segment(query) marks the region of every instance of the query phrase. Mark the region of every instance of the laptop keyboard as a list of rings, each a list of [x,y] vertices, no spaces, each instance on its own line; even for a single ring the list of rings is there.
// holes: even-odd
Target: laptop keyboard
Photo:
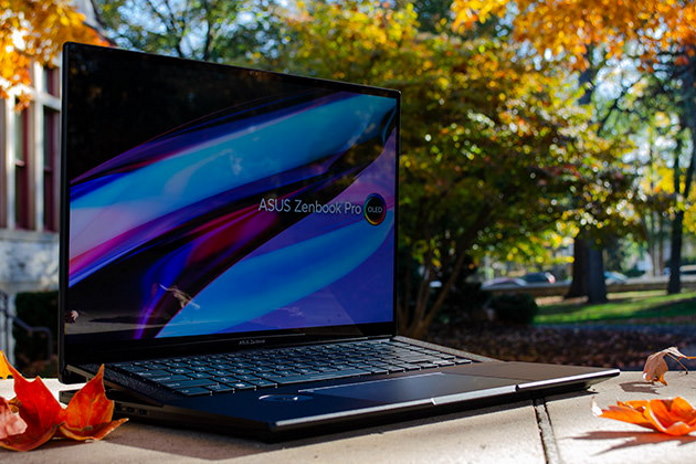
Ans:
[[[194,396],[269,388],[306,382],[337,379],[369,375],[388,374],[472,363],[469,359],[430,349],[392,340],[367,340],[354,342],[273,349],[264,349],[222,354],[165,358],[152,360],[114,363],[112,367],[132,375],[158,384],[187,396]]]

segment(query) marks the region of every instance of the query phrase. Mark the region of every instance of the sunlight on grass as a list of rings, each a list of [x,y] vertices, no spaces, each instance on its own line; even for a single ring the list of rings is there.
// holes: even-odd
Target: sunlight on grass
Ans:
[[[573,303],[563,303],[540,306],[538,316],[534,319],[536,324],[585,322],[596,321],[613,321],[631,319],[644,319],[696,315],[696,292],[687,292],[675,295],[666,295],[661,291],[649,291],[647,292],[632,292],[609,295],[610,302],[602,304],[592,305]]]

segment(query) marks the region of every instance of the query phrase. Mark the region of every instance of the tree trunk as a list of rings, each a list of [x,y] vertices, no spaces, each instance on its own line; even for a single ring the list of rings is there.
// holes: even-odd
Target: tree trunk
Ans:
[[[574,251],[572,268],[571,283],[565,298],[573,298],[586,296],[588,291],[587,286],[587,280],[583,277],[587,275],[587,242],[579,236],[576,236],[574,240]]]
[[[602,250],[589,243],[583,236],[582,230],[574,240],[574,258],[571,285],[565,298],[588,296],[588,301],[593,303],[606,301],[606,286],[604,282]],[[585,91],[578,101],[580,105],[591,105],[594,88],[593,82],[599,70],[595,66],[591,65],[579,75],[579,84],[585,87]],[[593,49],[589,48],[586,56],[591,64]]]
[[[663,275],[664,268],[665,262],[664,252],[665,230],[665,220],[664,216],[660,214],[658,221],[658,228],[657,253],[657,257],[658,255],[656,266],[657,272],[653,271],[655,276],[659,276]]]
[[[607,292],[604,274],[603,257],[602,250],[590,244],[587,248],[587,275],[586,273],[588,303],[593,304],[603,303],[607,301]]]
[[[570,298],[587,296],[588,302],[593,304],[607,301],[603,262],[602,251],[587,240],[579,235],[575,238],[574,245],[574,253],[573,272],[571,284],[565,298]]]
[[[681,292],[681,278],[680,274],[683,226],[684,211],[678,211],[675,216],[673,223],[670,250],[670,272],[667,290],[667,294],[677,294]]]
[[[696,166],[696,102],[695,98],[696,72],[696,57],[691,56],[682,76],[681,91],[682,99],[680,121],[683,127],[687,129],[691,136],[691,150],[690,161],[684,176],[684,186],[681,196],[686,200],[689,196]],[[680,273],[682,245],[684,210],[680,208],[675,215],[673,222],[670,262],[670,274],[667,291],[670,294],[681,293],[681,277]],[[679,167],[680,143],[675,153],[674,182],[675,192],[679,194],[681,186]]]

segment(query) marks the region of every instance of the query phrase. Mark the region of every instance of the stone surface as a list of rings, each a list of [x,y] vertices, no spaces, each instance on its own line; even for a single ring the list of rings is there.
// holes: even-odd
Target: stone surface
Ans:
[[[596,385],[587,394],[580,396],[552,396],[547,399],[547,408],[562,462],[566,464],[595,463],[608,463],[625,464],[636,463],[683,464],[696,462],[696,434],[679,437],[672,437],[630,424],[608,419],[594,417],[591,410],[593,399],[601,409],[620,401],[683,397],[696,407],[696,376],[677,372],[668,372],[666,376],[669,386],[653,385],[642,381],[640,372],[628,372],[618,377]]]
[[[641,381],[639,372],[630,372],[597,385],[588,393],[549,397],[548,401],[526,402],[469,411],[275,444],[270,444],[210,433],[161,427],[131,422],[118,429],[104,441],[82,444],[56,441],[30,453],[14,454],[0,450],[0,461],[8,460],[14,463],[156,463],[166,464],[215,462],[240,464],[269,463],[429,463],[513,463],[517,464],[536,463],[639,463],[648,462],[684,464],[693,462],[696,455],[696,435],[676,438],[650,432],[633,425],[594,417],[591,411],[592,398],[603,408],[619,400],[682,396],[696,404],[696,377],[675,372],[667,373],[668,387],[655,387]],[[0,381],[0,395],[12,398],[12,381]],[[541,435],[545,419],[551,427],[543,432],[546,445],[555,444],[555,450],[544,450]],[[63,388],[56,380],[47,380],[49,387],[54,391]]]
[[[347,432],[273,444],[269,444],[210,433],[153,426],[130,421],[115,431],[103,441],[84,444],[75,444],[68,442],[53,442],[29,453],[13,454],[0,450],[0,461],[11,457],[13,463],[53,463],[68,462],[72,464],[89,463],[158,463],[167,464],[207,462],[228,463],[282,463],[329,462],[333,464],[346,463],[483,463],[544,463],[544,456],[531,402],[521,402],[508,405],[451,414]],[[0,395],[12,397],[12,381],[0,381]],[[57,381],[50,379],[46,381],[53,392],[63,387]]]

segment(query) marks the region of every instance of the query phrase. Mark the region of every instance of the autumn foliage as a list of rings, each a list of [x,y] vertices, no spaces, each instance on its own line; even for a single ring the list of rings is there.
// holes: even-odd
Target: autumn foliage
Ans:
[[[689,402],[679,396],[673,399],[664,399],[642,400],[622,402],[620,401],[606,409],[593,408],[596,416],[631,423],[663,433],[676,436],[688,434],[696,430],[696,411]]]
[[[108,45],[95,30],[86,25],[84,15],[75,11],[69,0],[0,0],[0,98],[7,98],[11,89],[31,83],[30,67],[33,61],[50,66],[58,55],[64,42],[71,41]],[[27,99],[27,94],[23,93],[22,98]]]
[[[9,373],[14,379],[15,398],[9,401],[0,397],[0,447],[16,451],[27,451],[37,448],[53,438],[67,438],[80,441],[91,440],[100,440],[128,419],[112,420],[114,403],[106,398],[103,380],[104,371],[103,366],[94,378],[87,383],[72,399],[66,408],[63,408],[39,377],[31,381],[27,380],[12,366],[7,361],[4,354],[0,351],[0,377],[5,378]]]
[[[696,21],[696,4],[692,2],[677,2],[673,0],[510,0],[454,0],[452,8],[456,16],[454,24],[455,29],[465,31],[492,18],[502,18],[509,12],[516,12],[513,20],[515,37],[519,41],[528,41],[539,51],[549,50],[553,55],[565,54],[573,59],[576,68],[583,69],[587,66],[587,55],[590,48],[605,44],[608,48],[606,53],[610,56],[619,56],[628,42],[640,45],[643,62],[648,63],[655,59],[658,53],[671,47],[693,53],[693,47],[696,43],[696,30],[693,26]]]

